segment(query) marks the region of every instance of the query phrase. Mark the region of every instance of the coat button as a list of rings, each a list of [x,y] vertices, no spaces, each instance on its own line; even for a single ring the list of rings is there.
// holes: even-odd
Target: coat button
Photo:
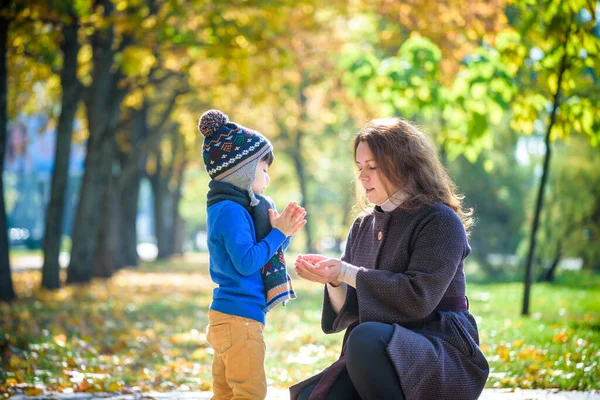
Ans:
[[[378,236],[378,240],[382,240],[383,235],[381,231],[379,231]]]

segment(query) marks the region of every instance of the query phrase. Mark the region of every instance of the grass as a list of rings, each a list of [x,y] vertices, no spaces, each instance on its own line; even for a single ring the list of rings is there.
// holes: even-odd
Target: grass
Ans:
[[[206,255],[197,254],[161,263],[145,263],[139,269],[121,271],[109,280],[96,280],[89,286],[67,287],[54,292],[39,290],[40,272],[31,271],[12,274],[20,300],[11,304],[0,304],[0,393],[7,397],[16,393],[39,394],[46,390],[70,392],[76,391],[211,390],[210,366],[212,354],[205,337],[206,312],[210,303],[213,285],[208,276]],[[567,390],[600,389],[600,288],[598,277],[580,274],[562,278],[562,283],[535,285],[532,292],[531,317],[520,317],[522,285],[517,283],[487,284],[469,284],[468,289],[472,312],[479,322],[483,350],[490,361],[491,371],[488,387],[555,388]],[[299,298],[269,313],[265,332],[267,345],[266,371],[272,387],[284,388],[317,372],[335,360],[339,353],[343,334],[325,335],[320,330],[322,287],[295,279],[294,284]]]
[[[595,279],[595,285],[590,282],[575,286],[560,284],[534,284],[531,296],[531,317],[521,317],[523,284],[511,283],[468,286],[472,312],[476,317],[481,331],[481,346],[490,363],[491,373],[487,386],[494,387],[546,388],[558,388],[566,390],[600,389],[600,302],[600,287]]]

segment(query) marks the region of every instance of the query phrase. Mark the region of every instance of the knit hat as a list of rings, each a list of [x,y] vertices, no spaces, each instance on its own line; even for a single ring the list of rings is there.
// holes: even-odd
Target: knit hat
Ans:
[[[259,161],[274,148],[267,138],[258,132],[229,121],[228,116],[218,110],[208,110],[199,118],[198,129],[205,137],[203,145],[203,157],[206,169],[211,179],[230,183],[239,188],[248,191],[251,201],[251,206],[255,206],[259,203],[252,190],[252,184],[255,178],[256,168]]]

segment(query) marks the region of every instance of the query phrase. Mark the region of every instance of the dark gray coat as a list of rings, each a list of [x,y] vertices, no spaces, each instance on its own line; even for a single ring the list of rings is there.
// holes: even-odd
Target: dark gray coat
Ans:
[[[371,214],[358,217],[351,228],[342,260],[367,269],[358,272],[356,289],[349,287],[346,302],[338,314],[333,310],[327,290],[325,290],[321,325],[325,333],[341,332],[358,319],[360,323],[370,321],[394,324],[395,330],[388,347],[388,352],[398,375],[405,397],[409,400],[426,399],[477,399],[484,387],[489,371],[488,363],[480,350],[477,326],[473,316],[468,312],[434,311],[442,298],[465,296],[464,260],[471,251],[460,217],[448,206],[437,202],[413,212],[398,208],[388,214],[377,208]],[[320,379],[321,373],[295,385],[290,388],[292,400],[307,385]]]

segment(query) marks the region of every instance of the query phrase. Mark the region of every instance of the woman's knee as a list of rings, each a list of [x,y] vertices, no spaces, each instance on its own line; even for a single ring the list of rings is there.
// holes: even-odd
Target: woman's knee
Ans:
[[[374,322],[359,324],[351,333],[348,338],[345,349],[347,369],[353,384],[362,399],[403,399],[398,377],[396,371],[387,351],[387,347],[394,333],[394,325]]]
[[[387,345],[391,339],[394,329],[392,325],[376,322],[366,322],[360,324],[353,329],[348,338],[345,347],[345,353],[347,358],[354,359],[364,359],[365,357],[374,356],[386,352]]]
[[[316,383],[305,388],[301,391],[300,392],[297,397],[297,400],[307,400],[311,397],[310,396],[316,385]]]

